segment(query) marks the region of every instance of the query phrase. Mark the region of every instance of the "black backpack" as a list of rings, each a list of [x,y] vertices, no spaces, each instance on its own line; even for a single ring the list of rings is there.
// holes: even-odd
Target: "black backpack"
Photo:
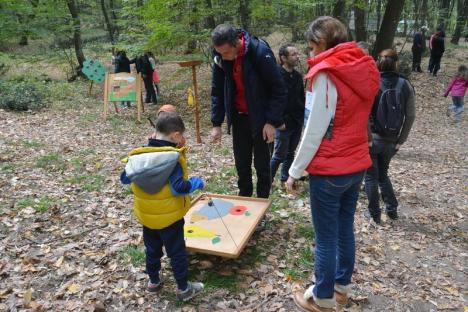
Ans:
[[[391,138],[398,138],[405,119],[405,100],[403,92],[403,87],[405,84],[405,79],[400,77],[394,88],[385,88],[382,81],[381,83],[379,100],[373,118],[373,127],[375,132],[384,137]]]

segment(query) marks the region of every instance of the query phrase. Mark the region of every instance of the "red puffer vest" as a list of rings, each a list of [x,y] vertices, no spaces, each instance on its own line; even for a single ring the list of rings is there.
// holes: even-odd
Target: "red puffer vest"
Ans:
[[[326,73],[336,86],[338,96],[333,130],[331,140],[323,139],[317,152],[306,170],[312,175],[341,175],[355,173],[369,168],[372,163],[369,153],[367,127],[371,109],[380,85],[380,75],[373,59],[367,55],[353,42],[347,42],[327,50],[308,60],[310,69],[305,78],[313,81],[316,75],[321,72]],[[315,103],[315,105],[326,105],[326,103]]]

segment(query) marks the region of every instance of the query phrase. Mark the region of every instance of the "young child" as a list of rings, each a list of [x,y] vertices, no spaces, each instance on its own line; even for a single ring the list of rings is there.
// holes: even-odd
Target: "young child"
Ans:
[[[448,95],[452,96],[453,105],[451,105],[447,111],[447,115],[450,116],[450,110],[453,110],[454,114],[455,122],[457,123],[461,122],[462,118],[462,114],[464,110],[464,98],[466,91],[468,87],[468,71],[466,65],[459,66],[457,74],[452,79],[447,87],[445,92],[444,97],[447,97]]]
[[[131,151],[125,169],[121,175],[122,184],[130,184],[134,195],[134,214],[143,226],[143,237],[146,251],[146,270],[149,276],[147,291],[154,292],[161,288],[160,278],[162,250],[164,245],[167,255],[170,259],[173,273],[178,288],[177,297],[181,300],[186,301],[202,291],[204,287],[203,283],[188,282],[188,260],[184,237],[184,216],[190,208],[190,199],[189,194],[198,189],[203,189],[206,184],[198,177],[188,177],[185,147],[178,147],[184,140],[185,126],[180,116],[174,112],[167,112],[159,115],[155,123],[156,130],[149,140],[148,146],[135,149]]]

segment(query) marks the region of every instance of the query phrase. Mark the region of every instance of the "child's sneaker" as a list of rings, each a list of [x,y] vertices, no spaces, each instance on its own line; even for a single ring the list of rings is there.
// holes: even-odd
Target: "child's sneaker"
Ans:
[[[157,283],[153,283],[150,281],[149,280],[147,287],[147,291],[150,292],[157,292],[161,287],[161,282]]]
[[[179,291],[177,294],[178,299],[184,301],[184,302],[189,300],[201,292],[204,288],[204,284],[199,282],[188,282],[187,290],[183,291]]]

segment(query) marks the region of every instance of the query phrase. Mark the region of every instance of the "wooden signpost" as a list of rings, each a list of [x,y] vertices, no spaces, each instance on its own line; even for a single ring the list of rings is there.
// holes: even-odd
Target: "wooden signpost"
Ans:
[[[118,112],[117,102],[137,102],[137,116],[138,122],[141,122],[141,113],[144,112],[144,108],[142,104],[142,86],[140,74],[130,73],[117,73],[115,74],[106,74],[104,92],[104,96],[103,117],[106,121],[108,112],[108,102],[113,102],[116,113]]]
[[[197,60],[193,61],[186,61],[176,62],[182,67],[191,67],[192,69],[192,75],[193,85],[194,95],[195,113],[196,135],[197,144],[198,143],[202,143],[200,132],[200,110],[198,100],[198,88],[197,84],[196,67],[197,66],[203,63],[204,62],[200,60]]]
[[[184,235],[186,239],[186,246],[189,251],[210,254],[230,258],[237,258],[246,246],[250,238],[269,207],[271,206],[271,201],[266,199],[224,195],[210,194],[203,194],[194,199],[191,208],[185,217]]]

